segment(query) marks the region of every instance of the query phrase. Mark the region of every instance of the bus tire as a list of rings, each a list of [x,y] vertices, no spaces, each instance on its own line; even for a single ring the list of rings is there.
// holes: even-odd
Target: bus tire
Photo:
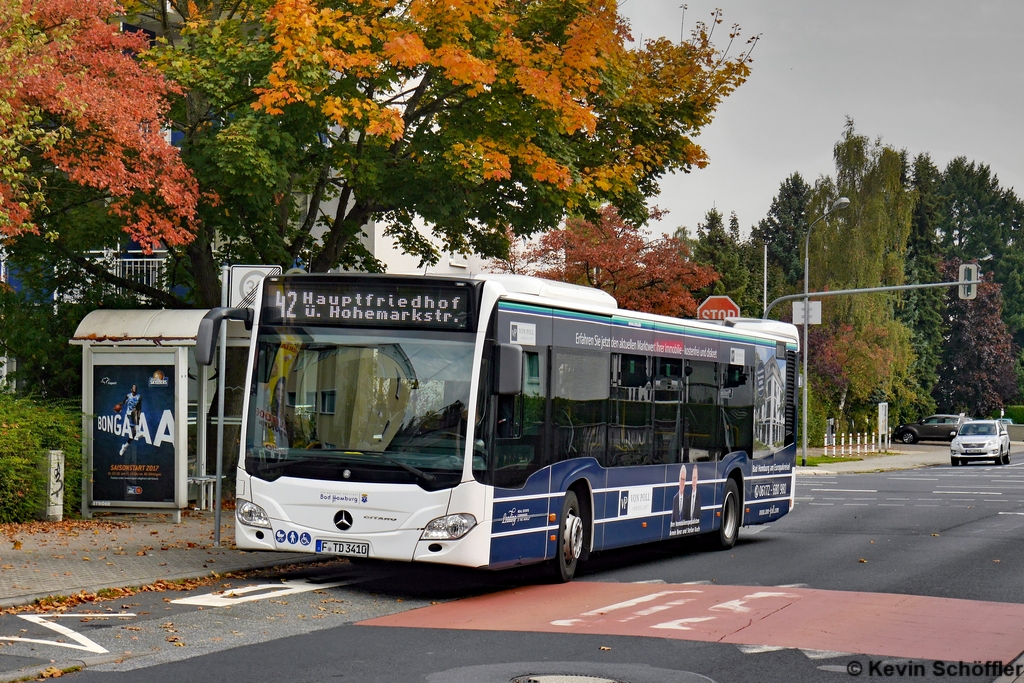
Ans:
[[[720,550],[728,550],[734,546],[738,536],[740,520],[740,504],[738,488],[734,479],[729,478],[724,488],[723,504],[721,511],[721,524],[718,530],[711,534],[714,547]]]
[[[580,507],[576,493],[570,490],[564,496],[557,540],[556,554],[551,569],[551,577],[554,581],[563,583],[571,581],[575,573],[582,550],[584,534],[584,522],[581,516]]]

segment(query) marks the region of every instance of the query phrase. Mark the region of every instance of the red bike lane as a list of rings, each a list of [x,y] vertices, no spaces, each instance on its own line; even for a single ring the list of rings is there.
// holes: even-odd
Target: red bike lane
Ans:
[[[1024,649],[1024,605],[897,594],[833,591],[802,588],[674,584],[623,584],[580,581],[562,585],[529,586],[413,610],[359,623],[373,626],[618,635],[650,637],[821,650],[911,659],[1012,662]]]

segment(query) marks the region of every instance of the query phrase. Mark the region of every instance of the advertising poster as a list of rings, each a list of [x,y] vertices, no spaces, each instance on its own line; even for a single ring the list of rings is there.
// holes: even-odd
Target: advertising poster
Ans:
[[[699,488],[699,480],[698,465],[695,463],[688,466],[684,464],[680,467],[678,489],[674,492],[671,504],[672,513],[670,525],[670,536],[697,534],[701,533],[701,492]]]
[[[94,469],[92,501],[163,503],[173,503],[175,488],[175,393],[173,364],[150,365],[94,366],[93,401],[94,422],[93,463]]]

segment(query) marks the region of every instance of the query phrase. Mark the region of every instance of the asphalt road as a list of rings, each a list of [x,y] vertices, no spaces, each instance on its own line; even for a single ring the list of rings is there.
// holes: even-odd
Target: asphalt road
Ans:
[[[857,661],[866,677],[894,680],[996,680],[996,674],[937,676],[933,659],[913,658],[912,652],[942,652],[941,660],[972,665],[982,641],[1003,639],[1017,657],[1024,645],[1024,596],[1024,464],[1003,467],[973,465],[870,474],[800,477],[795,511],[773,525],[742,530],[739,544],[730,552],[709,552],[693,539],[603,553],[590,559],[571,586],[536,586],[539,576],[532,570],[492,573],[390,564],[333,562],[247,582],[225,581],[212,596],[210,587],[187,594],[141,594],[125,601],[92,607],[107,616],[82,614],[56,621],[80,639],[15,615],[0,616],[0,635],[53,642],[12,642],[0,648],[0,669],[48,661],[93,658],[88,668],[65,678],[72,681],[378,681],[506,683],[528,674],[577,674],[633,683],[687,681],[836,681],[852,679],[847,668]],[[798,594],[802,605],[818,604],[819,613],[769,608],[773,633],[787,631],[787,647],[704,636],[679,623],[712,620],[711,616],[674,620],[703,596],[718,602],[707,614],[750,622],[765,615],[755,607]],[[853,623],[841,610],[841,599],[852,591],[883,595],[869,621]],[[896,626],[904,656],[861,655],[855,645]],[[621,631],[600,632],[583,617],[630,605]],[[569,593],[577,597],[565,606],[566,629],[549,619]],[[427,624],[374,625],[421,616]],[[843,649],[814,647],[820,642],[847,642]],[[908,664],[911,675],[884,675]],[[1000,618],[1019,626],[1002,629]],[[462,607],[478,606],[467,618]],[[642,596],[622,603],[621,595]]]

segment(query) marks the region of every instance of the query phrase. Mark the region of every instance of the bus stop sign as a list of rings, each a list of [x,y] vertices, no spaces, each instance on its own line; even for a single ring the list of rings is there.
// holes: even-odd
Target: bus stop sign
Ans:
[[[703,320],[722,320],[740,317],[740,308],[729,296],[719,295],[713,295],[704,300],[697,309],[697,318]]]

